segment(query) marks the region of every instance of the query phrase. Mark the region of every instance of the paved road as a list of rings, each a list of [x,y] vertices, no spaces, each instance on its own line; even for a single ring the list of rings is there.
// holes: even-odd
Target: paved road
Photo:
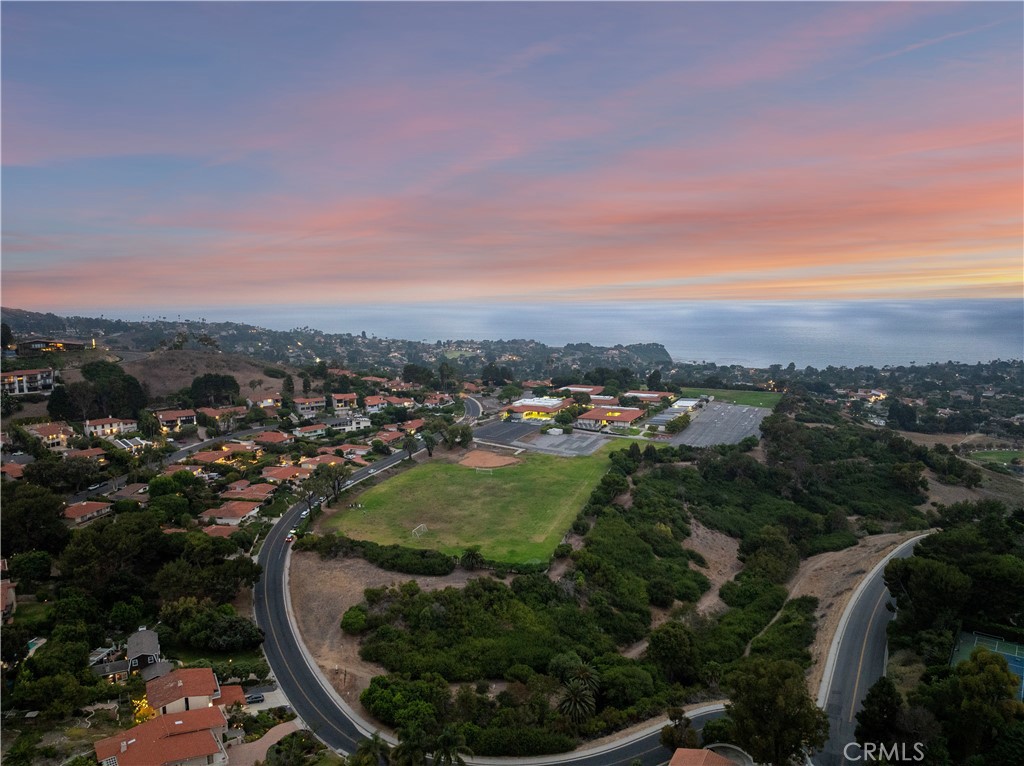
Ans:
[[[481,416],[483,411],[482,403],[472,397],[467,396],[462,399],[465,409],[465,414],[461,420],[471,423]]]
[[[812,758],[817,766],[851,766],[855,763],[846,759],[842,750],[847,744],[854,741],[855,717],[868,690],[884,673],[887,656],[886,627],[895,614],[887,608],[891,601],[883,579],[884,565],[878,565],[865,579],[860,593],[855,593],[845,628],[840,638],[835,657],[835,669],[830,682],[827,676],[817,702],[829,714],[830,737],[824,749]],[[896,550],[893,558],[907,558],[913,553],[917,539]],[[849,754],[856,756],[861,755],[859,749],[852,749]]]

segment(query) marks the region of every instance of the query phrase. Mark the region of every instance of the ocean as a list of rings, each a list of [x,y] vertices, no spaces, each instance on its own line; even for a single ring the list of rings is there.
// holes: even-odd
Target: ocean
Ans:
[[[676,361],[712,361],[721,365],[738,364],[753,367],[794,363],[799,367],[908,365],[952,361],[971,363],[1024,357],[1024,302],[1015,300],[891,302],[762,302],[754,303],[688,302],[517,304],[472,305],[449,303],[379,306],[339,306],[224,307],[189,311],[188,318],[243,322],[280,330],[306,326],[334,333],[347,332],[431,342],[441,339],[532,339],[555,347],[574,342],[608,345],[653,342],[662,343]]]

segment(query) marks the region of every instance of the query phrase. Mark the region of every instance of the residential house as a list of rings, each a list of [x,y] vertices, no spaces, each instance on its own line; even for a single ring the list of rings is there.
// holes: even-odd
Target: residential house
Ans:
[[[525,380],[521,383],[524,389],[532,389],[540,387],[550,387],[553,382],[549,379],[545,380]]]
[[[348,433],[365,429],[370,428],[372,424],[369,418],[359,415],[354,415],[350,417],[340,419],[332,423],[331,428],[337,431]]]
[[[296,437],[303,438],[320,438],[326,436],[327,426],[323,424],[314,424],[312,425],[304,426],[294,429],[293,433]]]
[[[425,396],[423,406],[434,409],[443,407],[453,403],[453,399],[450,395],[442,393],[433,393]]]
[[[138,502],[144,507],[148,504],[148,485],[143,483],[131,483],[107,496],[113,501],[124,500],[130,500]]]
[[[263,469],[262,474],[262,478],[266,481],[273,483],[281,483],[289,481],[301,481],[311,475],[312,471],[295,466],[268,466]]]
[[[302,418],[309,418],[322,411],[326,408],[326,399],[323,395],[316,397],[295,397],[293,400],[295,412]]]
[[[669,762],[668,766],[733,766],[735,762],[708,749],[677,748]]]
[[[158,716],[133,728],[93,743],[96,759],[101,766],[226,766],[228,758],[222,742],[227,732],[227,721],[220,707],[206,707],[174,714]]]
[[[162,715],[172,714],[202,708],[207,708],[215,705],[221,696],[221,688],[216,676],[211,668],[179,668],[159,678],[146,682],[146,698],[149,706]]]
[[[342,451],[342,454],[347,457],[358,456],[363,456],[371,452],[372,448],[367,445],[346,443],[334,448]]]
[[[282,395],[278,392],[272,392],[264,394],[260,394],[258,399],[254,400],[247,400],[251,406],[254,405],[263,408],[280,408],[283,402]]]
[[[85,341],[68,339],[38,338],[36,339],[28,339],[17,343],[17,350],[19,354],[43,352],[84,351],[89,344]],[[95,349],[95,341],[91,341],[91,346]]]
[[[171,431],[177,431],[185,426],[196,425],[196,411],[189,409],[183,410],[164,410],[154,412],[164,433]]]
[[[371,440],[378,440],[387,445],[389,445],[402,440],[405,436],[405,434],[399,431],[379,431],[371,437]]]
[[[294,441],[294,437],[290,434],[283,433],[279,431],[265,431],[256,434],[250,438],[256,443],[264,445],[278,445],[289,444]]]
[[[165,467],[161,474],[162,476],[171,476],[181,471],[185,471],[192,474],[193,476],[202,477],[204,473],[203,466],[189,465],[176,464]]]
[[[336,412],[346,410],[355,409],[357,406],[358,395],[355,393],[335,393],[331,395],[332,399],[332,406]]]
[[[418,405],[413,398],[401,397],[390,396],[385,398],[385,401],[388,405],[396,407],[402,407],[406,409],[413,409]]]
[[[302,458],[300,465],[302,468],[313,469],[321,465],[329,465],[344,464],[345,458],[341,456],[330,454],[324,454],[314,457],[310,457]]]
[[[152,665],[161,661],[161,651],[157,632],[145,628],[141,629],[129,635],[127,639],[126,658],[132,671],[138,672]]]
[[[361,378],[363,381],[380,385],[385,385],[388,383],[388,379],[386,378],[375,376],[362,376]]]
[[[74,436],[74,430],[64,422],[49,422],[51,423],[33,424],[25,426],[27,432],[39,439],[48,448],[52,450],[61,450],[66,449],[69,438]]]
[[[202,512],[201,516],[217,524],[237,526],[244,520],[254,518],[263,503],[246,500],[230,500],[219,507]]]
[[[55,372],[52,368],[19,370],[0,373],[0,392],[11,395],[19,395],[31,393],[48,393],[54,388]]]
[[[131,452],[133,455],[142,452],[146,447],[153,446],[154,443],[138,437],[133,437],[129,438],[120,438],[111,440],[114,445],[121,449]]]
[[[221,494],[221,498],[228,499],[250,500],[264,502],[270,498],[276,489],[274,485],[266,483],[260,483],[242,487],[230,488]]]
[[[248,408],[244,406],[239,406],[205,407],[200,408],[196,411],[217,422],[218,429],[224,431],[231,430],[239,420],[245,416],[248,412]]]
[[[365,410],[367,414],[376,413],[382,411],[387,406],[387,402],[384,397],[376,395],[366,396],[364,400]]]
[[[106,453],[103,448],[96,447],[94,448],[69,450],[64,453],[64,458],[83,458],[91,460],[102,466],[107,463]]]
[[[65,519],[72,522],[77,526],[84,526],[94,520],[112,512],[112,504],[108,503],[92,501],[82,501],[66,507],[63,513]]]
[[[0,467],[0,473],[6,478],[12,480],[19,480],[23,478],[24,470],[24,466],[16,463],[3,463]]]
[[[239,531],[239,527],[235,525],[220,525],[217,524],[204,527],[200,527],[200,531],[211,537],[227,538],[232,534]]]
[[[517,400],[503,411],[506,418],[518,421],[551,421],[560,412],[576,403],[570,398],[563,399],[552,397],[537,397]]]
[[[136,420],[121,418],[108,417],[98,419],[86,420],[84,426],[84,434],[89,437],[96,436],[103,438],[115,437],[123,433],[130,433],[138,430],[138,424]]]

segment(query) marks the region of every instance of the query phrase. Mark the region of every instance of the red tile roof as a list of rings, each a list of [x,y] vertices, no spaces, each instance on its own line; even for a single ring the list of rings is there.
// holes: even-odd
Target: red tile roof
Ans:
[[[216,678],[211,668],[181,668],[148,682],[146,686],[146,695],[148,703],[155,711],[185,697],[198,697],[205,696],[212,697],[218,686]]]
[[[85,516],[100,513],[111,508],[113,504],[93,501],[83,501],[68,506],[64,511],[64,517],[68,519],[75,520],[79,519]]]
[[[196,413],[194,410],[189,409],[185,410],[170,410],[158,411],[154,413],[161,422],[180,419],[184,417],[194,417]]]
[[[223,504],[222,506],[204,511],[201,515],[207,518],[235,518],[240,519],[250,514],[255,511],[260,507],[260,503],[250,501],[238,500],[232,500]]]
[[[98,426],[120,424],[129,424],[136,425],[137,421],[130,419],[107,417],[109,418],[104,418],[88,420],[84,421],[86,426]]]
[[[229,707],[236,704],[240,705],[245,703],[246,697],[244,690],[240,685],[225,685],[221,687],[221,697],[214,701],[218,705],[224,707]]]
[[[382,431],[370,438],[373,440],[379,440],[386,444],[388,444],[402,439],[405,437],[405,433],[394,431]]]
[[[19,479],[23,477],[24,469],[23,465],[15,463],[6,463],[0,466],[0,472],[12,479]]]
[[[223,499],[258,500],[264,500],[271,495],[277,488],[273,485],[265,483],[261,483],[226,491],[220,494]]]
[[[252,438],[256,443],[273,444],[287,443],[295,440],[292,435],[283,433],[278,431],[265,431],[255,434]]]
[[[207,707],[169,715],[159,716],[135,727],[94,743],[97,760],[101,762],[109,758],[116,758],[119,766],[160,766],[213,755],[221,751],[215,731],[226,729],[226,719],[219,707]]]
[[[233,533],[239,530],[239,526],[225,525],[210,525],[212,526],[201,527],[200,530],[201,531],[209,536],[214,537],[227,538]]]
[[[374,395],[365,397],[365,403],[367,407],[373,406],[377,406],[381,405],[385,403],[385,398],[381,396]]]
[[[735,766],[732,761],[712,751],[704,749],[677,748],[669,762],[669,766]]]

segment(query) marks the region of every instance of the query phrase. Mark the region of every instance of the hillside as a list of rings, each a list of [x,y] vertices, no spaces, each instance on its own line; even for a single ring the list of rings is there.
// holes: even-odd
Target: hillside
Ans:
[[[248,383],[254,380],[263,380],[262,390],[269,391],[278,389],[280,382],[264,374],[263,370],[268,365],[238,354],[224,354],[213,351],[191,350],[184,349],[153,352],[140,359],[125,361],[122,365],[126,372],[136,377],[148,390],[151,397],[159,397],[189,386],[195,377],[208,373],[232,375],[238,382],[242,395],[251,394],[253,390]],[[286,366],[276,366],[294,374],[295,370]]]

